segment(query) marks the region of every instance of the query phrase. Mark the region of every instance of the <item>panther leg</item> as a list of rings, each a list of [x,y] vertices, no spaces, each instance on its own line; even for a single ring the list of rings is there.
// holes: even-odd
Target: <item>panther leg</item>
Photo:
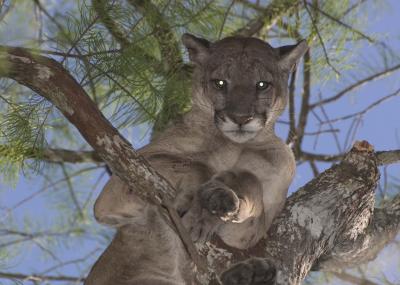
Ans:
[[[276,269],[274,265],[270,260],[263,258],[252,258],[242,262],[241,262],[233,266],[221,275],[221,280],[223,285],[274,285],[276,281]]]

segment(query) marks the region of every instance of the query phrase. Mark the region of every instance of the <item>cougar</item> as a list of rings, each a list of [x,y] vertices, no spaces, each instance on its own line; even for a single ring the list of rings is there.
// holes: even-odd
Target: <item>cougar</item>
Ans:
[[[287,85],[289,75],[308,47],[304,40],[295,45],[274,48],[262,40],[249,37],[231,37],[213,42],[184,33],[182,40],[195,67],[193,76],[192,109],[179,121],[174,123],[139,151],[159,173],[180,190],[175,201],[175,206],[194,242],[203,244],[216,234],[225,244],[238,249],[246,249],[254,245],[265,236],[274,218],[282,210],[295,170],[295,161],[291,150],[274,132],[275,121],[285,108],[288,96]],[[117,176],[113,175],[99,196],[94,207],[94,215],[98,222],[117,228],[117,232],[112,242],[93,267],[86,280],[85,285],[98,285],[195,284],[189,258],[177,234],[163,221],[157,207],[148,204],[136,196]],[[227,284],[255,284],[255,275],[269,275],[259,271],[269,267],[261,259],[251,259],[230,269],[222,274],[222,283]],[[256,271],[246,280],[239,274],[243,268]]]

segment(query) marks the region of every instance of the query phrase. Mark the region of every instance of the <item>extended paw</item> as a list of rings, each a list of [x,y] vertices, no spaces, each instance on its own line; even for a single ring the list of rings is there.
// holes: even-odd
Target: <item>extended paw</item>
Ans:
[[[240,202],[239,199],[233,190],[223,184],[216,181],[211,181],[211,182],[204,184],[201,188],[199,192],[199,199],[201,207],[208,210],[212,214],[218,217],[224,221],[228,221],[235,220],[239,211]]]
[[[223,285],[271,285],[275,284],[276,276],[276,269],[274,265],[269,260],[260,258],[253,258],[237,264],[232,267],[226,271],[222,274],[221,279]]]

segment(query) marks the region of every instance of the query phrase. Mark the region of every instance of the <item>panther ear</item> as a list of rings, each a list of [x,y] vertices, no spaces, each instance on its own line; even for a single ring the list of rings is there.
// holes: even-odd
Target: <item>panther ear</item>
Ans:
[[[210,42],[202,38],[194,37],[196,36],[186,33],[182,36],[182,41],[189,53],[189,57],[191,61],[195,63],[200,65],[203,64],[209,55],[209,52]]]
[[[298,61],[299,61],[301,57],[305,54],[309,47],[308,46],[306,40],[301,41],[295,45],[291,45],[283,46],[276,49],[278,49],[280,60],[279,58],[279,63],[282,68],[290,72],[294,70]]]

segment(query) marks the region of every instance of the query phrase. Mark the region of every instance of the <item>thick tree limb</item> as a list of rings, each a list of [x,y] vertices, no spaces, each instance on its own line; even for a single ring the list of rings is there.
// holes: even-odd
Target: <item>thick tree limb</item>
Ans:
[[[102,159],[107,162],[111,170],[122,177],[127,181],[131,178],[136,183],[127,183],[135,189],[142,198],[154,204],[160,204],[163,195],[170,198],[174,197],[174,190],[168,182],[160,177],[133,149],[130,144],[126,141],[101,113],[82,88],[59,63],[49,58],[37,55],[33,56],[20,47],[12,49],[0,49],[0,59],[3,67],[0,72],[0,76],[13,79],[21,84],[30,88],[53,103],[63,114],[79,131],[86,140],[95,150]],[[143,177],[151,175],[149,181],[145,182]]]
[[[267,238],[261,241],[253,248],[245,252],[232,249],[219,244],[225,250],[217,250],[210,244],[206,250],[215,267],[223,267],[252,256],[267,257],[275,264],[277,271],[277,284],[299,284],[317,261],[321,265],[335,262],[337,269],[341,263],[343,267],[359,265],[360,260],[366,261],[382,247],[373,247],[378,250],[368,251],[368,243],[366,247],[356,246],[363,243],[357,241],[366,240],[383,246],[394,236],[390,234],[398,230],[400,218],[396,217],[399,207],[396,199],[390,207],[383,210],[377,209],[373,217],[374,193],[379,177],[377,166],[377,159],[370,145],[364,142],[356,144],[350,153],[345,156],[343,161],[321,174],[292,195],[288,200],[285,208],[281,214],[274,222],[268,233]],[[382,210],[390,214],[382,217]],[[382,232],[390,232],[382,237]],[[390,218],[397,221],[389,222]],[[345,247],[345,243],[352,246]]]
[[[366,231],[355,240],[340,240],[330,253],[323,256],[315,266],[315,269],[326,271],[334,271],[339,272],[343,269],[359,264],[363,264],[376,258],[379,252],[384,248],[386,244],[393,240],[398,232],[400,225],[400,195],[385,205],[385,208],[379,209],[375,209],[372,219]]]
[[[400,217],[398,213],[400,207],[397,199],[384,210],[375,210],[373,217],[374,192],[379,176],[377,169],[378,159],[368,143],[358,143],[343,161],[321,174],[290,197],[284,210],[274,222],[268,233],[267,239],[262,240],[253,248],[246,251],[240,251],[229,248],[216,239],[202,248],[200,253],[208,257],[209,273],[201,276],[200,280],[215,280],[215,272],[226,270],[232,263],[243,260],[251,256],[267,257],[275,264],[278,274],[278,284],[299,284],[313,266],[318,263],[321,268],[327,264],[334,264],[338,269],[342,263],[349,267],[354,261],[369,260],[393,235],[398,229]],[[141,197],[151,203],[167,207],[173,217],[173,221],[179,221],[169,202],[174,196],[175,190],[149,166],[147,162],[134,151],[131,146],[111,125],[103,116],[80,86],[59,63],[51,59],[39,56],[34,56],[22,49],[0,49],[0,59],[3,67],[0,71],[0,76],[13,79],[37,92],[55,104],[68,120],[77,127],[81,134],[113,171],[123,179]],[[382,161],[389,162],[394,160],[386,153],[382,155]],[[371,242],[380,245],[369,252]],[[398,157],[398,150],[391,154]]]
[[[390,151],[377,151],[376,154],[377,162],[379,166],[383,165],[387,165],[400,162],[400,150],[392,150]],[[302,151],[300,158],[302,160],[312,160],[328,162],[335,162],[340,160],[344,158],[344,154],[338,154],[334,155],[326,154],[318,154]]]
[[[202,264],[198,257],[192,241],[184,229],[176,212],[172,206],[171,202],[175,195],[175,189],[160,175],[133,149],[131,145],[110,123],[102,114],[80,85],[75,80],[59,63],[52,59],[37,55],[33,56],[22,48],[9,49],[0,47],[0,76],[12,79],[33,90],[54,104],[77,129],[98,154],[107,164],[111,170],[133,189],[138,196],[152,204],[167,208],[172,221],[195,263],[201,268]],[[166,222],[170,223],[166,213]]]

